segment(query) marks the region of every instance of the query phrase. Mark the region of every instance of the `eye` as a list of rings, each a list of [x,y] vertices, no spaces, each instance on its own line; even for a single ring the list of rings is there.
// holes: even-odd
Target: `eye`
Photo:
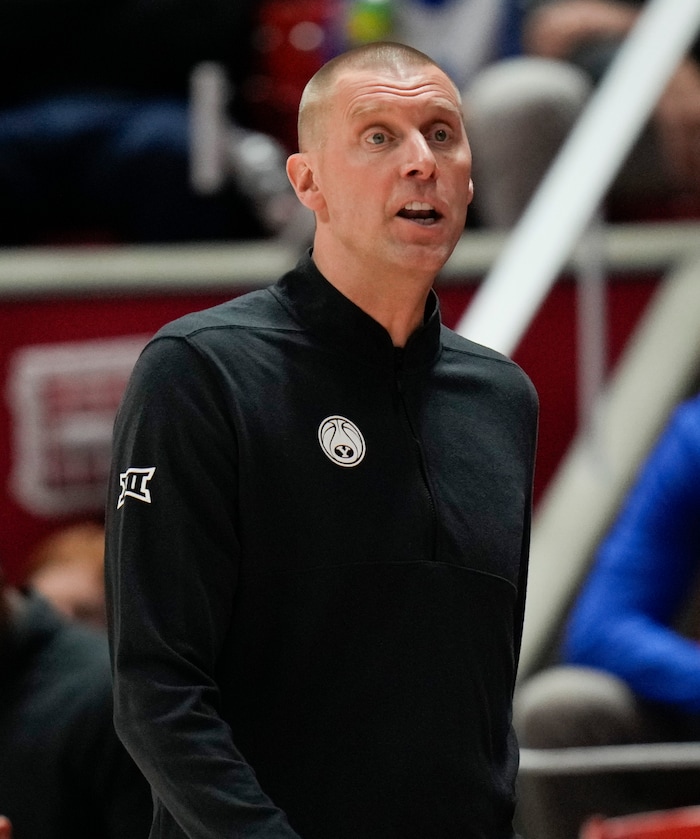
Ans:
[[[368,135],[367,139],[370,144],[376,145],[380,145],[386,142],[387,136],[384,132],[380,131],[376,131]]]
[[[446,142],[449,138],[449,134],[447,130],[443,128],[439,128],[435,130],[434,135],[435,140],[441,143]]]

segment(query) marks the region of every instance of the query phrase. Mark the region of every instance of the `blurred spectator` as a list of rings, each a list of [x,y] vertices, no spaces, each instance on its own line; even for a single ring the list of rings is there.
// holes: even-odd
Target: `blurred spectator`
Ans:
[[[376,40],[390,39],[411,45],[432,57],[460,88],[464,88],[482,69],[495,61],[520,52],[520,0],[398,0],[371,2],[364,0],[353,0],[345,4],[345,37],[350,45]]]
[[[515,722],[522,747],[557,748],[636,743],[694,741],[700,740],[700,627],[697,592],[700,563],[700,396],[695,396],[677,408],[637,477],[615,523],[599,549],[595,565],[573,609],[563,647],[564,666],[549,669],[532,678],[516,695]],[[541,839],[575,839],[583,819],[595,813],[612,816],[700,803],[700,770],[654,771],[579,776],[521,777],[521,807],[527,835]]]
[[[222,192],[198,195],[190,185],[189,85],[193,68],[206,60],[220,63],[232,83],[234,95],[249,69],[249,43],[257,4],[249,0],[158,0],[111,0],[97,3],[81,0],[47,3],[42,0],[4,0],[0,7],[0,186],[0,244],[17,245],[93,236],[131,242],[160,242],[264,236],[270,232],[254,201],[232,171]],[[235,94],[227,114],[240,129],[232,146],[238,147],[246,117]]]
[[[111,680],[106,637],[60,615],[37,592],[25,592],[7,587],[0,577],[0,805],[19,839],[137,839],[148,836],[152,811],[149,787],[115,736],[112,720]]]
[[[70,618],[86,622],[96,628],[104,631],[106,626],[104,583],[104,526],[95,522],[84,522],[60,529],[41,542],[30,557],[26,581],[56,607],[61,612]]]
[[[523,28],[524,57],[495,64],[477,79],[468,93],[470,138],[475,159],[475,192],[482,197],[478,208],[486,224],[505,227],[515,223],[634,23],[645,0],[524,0],[526,11]],[[697,41],[690,54],[682,61],[655,108],[650,124],[637,142],[607,196],[607,215],[618,218],[660,217],[666,214],[689,215],[700,211],[700,46]]]

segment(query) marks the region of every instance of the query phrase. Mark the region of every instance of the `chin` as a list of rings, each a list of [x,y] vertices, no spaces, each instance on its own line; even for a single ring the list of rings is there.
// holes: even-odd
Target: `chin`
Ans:
[[[456,243],[448,242],[450,243],[441,242],[439,243],[407,243],[405,247],[405,260],[408,267],[421,268],[438,272],[449,258],[454,248]]]

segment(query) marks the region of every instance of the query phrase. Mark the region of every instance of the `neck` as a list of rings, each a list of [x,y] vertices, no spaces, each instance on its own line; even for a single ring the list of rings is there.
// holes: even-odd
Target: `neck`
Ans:
[[[426,300],[429,289],[420,295],[419,299],[412,301],[407,300],[402,304],[393,299],[389,300],[381,296],[376,297],[371,294],[353,294],[354,288],[348,292],[341,290],[354,303],[386,329],[395,347],[404,347],[413,332],[423,323]]]
[[[403,347],[413,332],[423,323],[426,301],[432,287],[433,277],[410,276],[407,271],[393,275],[389,272],[382,273],[379,282],[377,268],[366,272],[336,271],[314,252],[313,257],[319,270],[328,281],[352,302],[387,330],[395,347]]]

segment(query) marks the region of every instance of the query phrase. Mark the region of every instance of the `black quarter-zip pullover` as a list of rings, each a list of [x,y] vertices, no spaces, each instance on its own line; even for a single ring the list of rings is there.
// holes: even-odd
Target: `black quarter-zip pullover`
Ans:
[[[117,728],[155,790],[156,816],[151,837],[205,839],[510,839],[517,752],[509,718],[524,604],[537,407],[534,389],[522,371],[507,358],[463,339],[441,325],[436,296],[431,294],[424,323],[398,352],[385,329],[329,284],[307,256],[274,286],[170,323],[155,336],[137,364],[116,422],[108,529],[107,560]]]

